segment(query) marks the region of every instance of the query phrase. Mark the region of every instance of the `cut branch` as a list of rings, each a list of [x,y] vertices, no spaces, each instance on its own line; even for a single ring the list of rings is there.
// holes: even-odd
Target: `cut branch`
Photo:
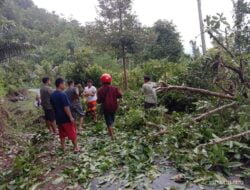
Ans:
[[[187,91],[193,93],[197,93],[209,96],[212,96],[220,98],[232,100],[236,100],[237,99],[233,96],[229,95],[216,92],[211,91],[204,89],[195,88],[183,86],[177,86],[169,85],[165,87],[158,88],[157,91]]]
[[[223,64],[225,67],[238,74],[241,82],[242,83],[244,84],[245,82],[244,74],[243,69],[242,63],[239,64],[236,59],[235,55],[222,43],[220,41],[216,36],[215,37],[211,31],[207,31],[211,38],[213,38],[217,43],[219,45],[229,54],[234,61],[235,63],[239,65],[239,68],[232,66],[228,65],[224,63]]]
[[[155,128],[159,130],[161,130],[165,128],[166,128],[166,126],[158,124],[153,123],[151,122],[147,122],[146,125],[150,127]]]
[[[224,88],[217,83],[214,84],[223,91],[223,92],[232,96],[236,95],[235,94],[228,90]]]
[[[232,107],[237,105],[237,102],[233,102],[233,103],[225,105],[210,111],[203,114],[193,119],[192,119],[190,124],[182,126],[185,127],[189,127],[191,123],[200,122],[201,121],[208,118],[209,117],[214,114],[220,112],[224,110]],[[156,137],[164,135],[169,132],[168,130],[159,128],[162,127],[160,126],[159,126],[155,124],[154,123],[154,127],[158,128],[159,129],[160,129],[162,130],[154,135]],[[151,123],[146,123],[149,124],[151,125]]]
[[[217,40],[217,37],[213,35],[213,33],[212,32],[208,30],[209,31],[207,31],[211,38],[213,38],[218,44],[219,45],[234,59],[235,61],[235,57],[231,51],[226,47],[225,46],[223,43],[222,44],[218,38]]]
[[[228,137],[223,138],[219,139],[215,139],[208,143],[199,145],[198,147],[197,145],[197,148],[201,148],[212,145],[219,144],[232,140],[234,140],[240,138],[244,136],[250,135],[250,130],[249,130],[247,131],[246,131],[242,133]]]
[[[207,112],[203,114],[202,114],[199,116],[193,119],[195,122],[199,122],[216,113],[220,112],[224,110],[232,107],[238,104],[236,103],[238,102],[234,102],[229,104],[228,104],[215,109]]]
[[[168,133],[169,133],[169,131],[164,129],[164,130],[159,131],[159,132],[154,134],[153,137],[159,137],[164,135]]]

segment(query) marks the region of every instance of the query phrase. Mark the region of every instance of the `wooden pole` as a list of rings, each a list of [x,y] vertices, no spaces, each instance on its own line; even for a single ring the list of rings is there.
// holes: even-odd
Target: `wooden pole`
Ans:
[[[198,8],[199,19],[200,27],[201,37],[202,47],[203,55],[205,54],[207,50],[206,51],[206,46],[205,33],[203,20],[202,11],[201,0],[197,0]]]

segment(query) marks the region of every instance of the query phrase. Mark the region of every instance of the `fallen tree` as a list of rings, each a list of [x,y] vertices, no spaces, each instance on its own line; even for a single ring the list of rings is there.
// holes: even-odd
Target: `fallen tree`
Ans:
[[[209,112],[204,113],[197,117],[192,120],[195,122],[199,122],[203,120],[216,113],[220,112],[224,110],[235,106],[236,104],[237,106],[237,102],[233,102],[233,103],[228,104],[220,107],[213,110],[207,111]]]
[[[244,136],[250,135],[250,130],[243,132],[239,134],[223,138],[217,139],[215,139],[208,143],[202,144],[196,147],[199,148],[197,149],[212,145],[219,144],[232,140],[237,139]]]
[[[236,100],[236,97],[226,94],[210,91],[205,89],[195,88],[184,86],[169,85],[167,84],[166,86],[158,88],[157,90],[158,92],[167,91],[183,91],[193,93],[198,93],[203,95],[212,96],[224,99],[235,100]]]
[[[184,125],[186,126],[190,126],[191,123],[201,122],[202,120],[206,119],[212,115],[216,113],[218,113],[226,109],[231,108],[237,105],[237,102],[233,102],[233,103],[228,104],[207,112],[202,114],[195,118],[190,121],[192,122],[188,125]],[[153,136],[161,136],[169,132],[161,127],[163,126],[161,125],[159,125],[151,123],[146,123],[149,125],[155,128],[160,129],[161,129],[160,132],[157,133]]]

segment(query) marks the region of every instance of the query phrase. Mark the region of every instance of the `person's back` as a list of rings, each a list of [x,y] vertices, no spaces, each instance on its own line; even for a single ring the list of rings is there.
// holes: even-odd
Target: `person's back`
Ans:
[[[75,85],[73,81],[68,81],[68,87],[65,93],[68,98],[70,102],[70,107],[72,114],[75,119],[77,119],[78,115],[80,118],[79,126],[82,127],[83,125],[83,118],[85,115],[85,114],[81,105],[80,99],[80,95],[78,87],[75,87]]]
[[[42,79],[43,85],[40,90],[40,96],[37,102],[40,100],[40,103],[43,108],[44,112],[44,118],[46,122],[46,126],[47,126],[50,132],[56,133],[56,129],[55,114],[52,106],[50,100],[51,95],[53,92],[52,88],[49,86],[51,83],[51,79],[50,81],[49,77],[45,77]]]
[[[48,110],[54,109],[53,108],[50,102],[50,97],[53,91],[52,88],[48,87],[50,86],[44,85],[43,85],[40,90],[41,106],[42,104],[43,109]]]
[[[64,110],[64,107],[69,106],[69,101],[66,94],[63,92],[56,90],[58,91],[53,92],[53,94],[51,96],[51,102],[55,111],[56,117],[56,121],[58,125],[66,123],[69,123],[70,121],[69,117],[67,115]]]
[[[103,74],[100,79],[102,83],[102,87],[98,90],[97,96],[98,96],[97,102],[101,104],[102,104],[102,109],[105,121],[107,125],[109,135],[110,135],[113,140],[114,138],[114,134],[113,127],[115,120],[115,115],[118,108],[118,103],[117,99],[122,98],[122,95],[118,89],[118,88],[111,86],[112,79],[111,75],[106,73],[107,74]]]
[[[157,97],[156,90],[155,88],[157,87],[156,83],[152,82],[151,81],[150,77],[148,76],[144,76],[144,83],[142,87],[142,91],[145,97],[144,104],[144,106],[145,110],[152,109],[150,108],[155,108],[157,105]]]
[[[79,94],[78,96],[76,87],[69,87],[65,92],[65,93],[67,96],[69,100],[71,105],[73,106],[74,105],[80,104]]]
[[[157,96],[156,92],[154,88],[156,85],[156,84],[152,82],[148,82],[144,84],[143,85],[142,89],[145,96],[145,102],[153,104],[157,104]]]
[[[109,113],[113,113],[117,111],[118,107],[118,103],[117,99],[121,98],[122,96],[118,89],[118,88],[115,87],[110,85],[103,85],[98,91],[98,103],[101,103],[102,105],[103,111]]]

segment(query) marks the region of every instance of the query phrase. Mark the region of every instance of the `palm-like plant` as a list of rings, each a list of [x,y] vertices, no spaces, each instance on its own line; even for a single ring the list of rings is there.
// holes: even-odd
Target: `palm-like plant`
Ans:
[[[12,57],[24,55],[25,52],[34,48],[35,47],[31,45],[26,43],[24,44],[12,42],[0,42],[0,62],[2,62],[7,59]]]

